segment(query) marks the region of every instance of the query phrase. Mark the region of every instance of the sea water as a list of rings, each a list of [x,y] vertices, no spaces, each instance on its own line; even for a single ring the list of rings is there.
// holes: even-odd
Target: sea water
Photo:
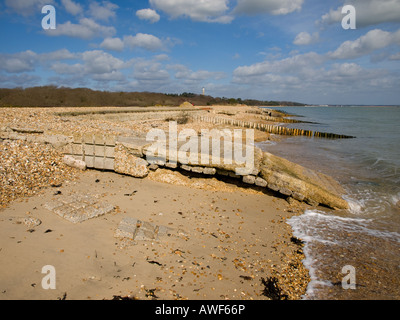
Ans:
[[[349,202],[350,210],[309,209],[303,215],[293,217],[288,222],[292,227],[295,236],[304,240],[305,264],[310,273],[311,281],[303,299],[400,299],[400,206],[400,107],[347,107],[281,107],[277,108],[295,116],[293,118],[314,123],[289,124],[288,127],[354,136],[354,139],[340,139],[336,140],[296,136],[282,139],[278,144],[258,144],[262,149],[307,167],[329,175],[339,181],[346,191],[344,198]],[[348,265],[355,272],[351,280],[356,284],[350,289],[344,285],[349,278]]]

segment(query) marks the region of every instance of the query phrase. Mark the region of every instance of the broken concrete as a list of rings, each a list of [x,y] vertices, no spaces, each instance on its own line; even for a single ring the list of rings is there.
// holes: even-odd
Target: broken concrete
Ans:
[[[315,203],[324,205],[331,208],[344,209],[348,209],[348,204],[341,196],[346,193],[343,188],[332,178],[328,176],[310,169],[306,168],[282,158],[273,155],[269,153],[264,153],[260,176],[267,182],[269,188],[273,189],[287,196],[292,196],[298,200],[302,199],[309,203]]]
[[[115,238],[134,241],[160,241],[160,238],[170,235],[175,231],[170,228],[156,225],[152,223],[146,222],[133,218],[124,218],[120,223],[114,234]]]
[[[245,184],[268,188],[285,196],[291,196],[297,200],[315,204],[321,204],[331,208],[340,209],[348,208],[348,204],[341,196],[346,193],[334,179],[286,160],[261,151],[259,148],[254,147],[254,163],[250,175],[248,170],[249,164],[232,161],[225,161],[223,149],[219,155],[190,152],[190,157],[187,152],[176,151],[176,149],[168,150],[168,143],[166,142],[167,152],[154,154],[150,152],[149,144],[140,140],[138,145],[134,145],[136,141],[127,139],[123,144],[117,144],[115,157],[115,161],[124,163],[118,172],[138,177],[146,177],[149,171],[146,161],[150,155],[157,165],[169,168],[179,168],[185,171],[209,176],[217,174],[234,178],[240,178]],[[236,144],[232,143],[232,151],[236,148]],[[195,147],[191,150],[200,150]],[[244,150],[245,146],[239,146]]]
[[[63,157],[63,162],[67,165],[71,167],[79,169],[84,171],[85,170],[87,169],[87,165],[84,161],[78,160],[77,161],[74,157],[67,155]]]
[[[265,180],[259,177],[258,176],[255,180],[255,185],[261,187],[267,187],[268,184],[267,183]]]
[[[243,182],[247,184],[254,185],[255,183],[256,178],[255,176],[247,175],[249,176],[244,176],[243,178]]]
[[[114,168],[115,172],[132,176],[138,178],[143,178],[147,177],[149,173],[148,162],[142,158],[130,153],[130,149],[129,149],[124,145],[118,144],[115,149],[115,153]]]
[[[179,169],[208,176],[217,175],[240,179],[247,184],[267,188],[286,196],[290,196],[299,201],[303,201],[313,205],[322,205],[336,209],[348,209],[348,203],[341,197],[346,193],[337,182],[332,178],[301,166],[284,159],[262,151],[258,148],[253,147],[254,155],[253,163],[238,162],[233,159],[225,160],[225,147],[235,151],[242,147],[242,155],[247,154],[248,146],[232,142],[231,145],[223,143],[218,154],[202,153],[199,139],[192,142],[181,142],[169,149],[168,141],[160,143],[166,148],[152,148],[152,143],[143,138],[131,137],[120,137],[97,135],[86,135],[73,137],[59,136],[53,138],[37,135],[24,135],[9,129],[0,132],[0,139],[18,139],[22,140],[33,139],[38,142],[49,143],[56,147],[61,147],[61,151],[67,156],[66,163],[84,170],[85,167],[103,170],[109,170],[139,178],[146,178],[150,171],[156,169],[154,165],[171,169]],[[33,132],[35,129],[25,129],[21,131]],[[185,145],[184,151],[179,151],[183,144]]]
[[[38,226],[41,225],[42,221],[40,219],[32,217],[14,217],[9,220],[17,224],[24,225],[29,229],[33,229]]]
[[[53,212],[59,216],[73,223],[79,223],[95,218],[102,216],[111,212],[115,209],[113,205],[107,203],[99,200],[94,196],[86,194],[81,195],[61,196],[56,200],[46,203],[44,206],[46,209]]]

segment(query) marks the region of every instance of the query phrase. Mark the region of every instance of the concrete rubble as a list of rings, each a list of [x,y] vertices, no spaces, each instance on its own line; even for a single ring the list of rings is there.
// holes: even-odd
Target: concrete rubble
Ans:
[[[348,209],[348,204],[342,197],[345,193],[342,187],[334,179],[323,174],[301,166],[252,146],[254,153],[254,160],[249,171],[246,163],[238,161],[226,161],[224,154],[224,143],[219,154],[204,154],[196,145],[199,141],[185,143],[181,142],[169,148],[168,141],[163,142],[166,148],[154,148],[154,142],[149,142],[142,138],[87,134],[81,135],[77,134],[73,137],[59,135],[51,136],[39,134],[33,129],[8,129],[0,133],[0,139],[15,139],[30,140],[40,143],[50,144],[65,155],[64,162],[74,167],[103,170],[109,170],[139,178],[146,178],[150,171],[159,168],[164,168],[174,170],[182,170],[190,174],[203,175],[207,177],[232,178],[240,179],[244,184],[255,187],[261,187],[277,192],[286,197],[292,197],[299,201],[304,201],[311,205],[321,205],[336,209]],[[234,141],[228,148],[235,150],[238,146]],[[247,153],[249,147],[239,145]],[[183,144],[185,148],[181,150]]]
[[[167,236],[171,236],[174,232],[174,230],[170,228],[156,225],[152,223],[143,221],[133,218],[124,218],[120,223],[114,234],[115,238],[132,240],[133,241],[160,241],[160,238]]]
[[[57,199],[47,203],[43,205],[46,209],[71,222],[77,224],[112,212],[116,208],[110,204],[103,201],[98,200],[95,196],[87,194],[73,194],[75,195],[65,196],[61,195],[56,197]]]

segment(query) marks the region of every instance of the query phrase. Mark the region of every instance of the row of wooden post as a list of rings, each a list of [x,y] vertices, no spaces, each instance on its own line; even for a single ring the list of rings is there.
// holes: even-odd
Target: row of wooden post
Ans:
[[[217,124],[222,124],[236,126],[246,128],[255,129],[266,132],[274,134],[282,135],[299,136],[303,136],[320,138],[335,139],[348,139],[354,137],[344,135],[340,135],[332,133],[329,133],[307,130],[293,128],[289,128],[281,126],[252,122],[240,120],[223,118],[215,117],[204,116],[200,116],[194,115],[193,119],[197,121],[210,123]]]

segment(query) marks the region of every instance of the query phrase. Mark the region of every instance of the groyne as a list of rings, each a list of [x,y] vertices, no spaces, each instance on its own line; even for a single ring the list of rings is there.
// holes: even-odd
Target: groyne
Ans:
[[[296,136],[302,136],[319,138],[332,139],[351,139],[356,137],[344,135],[332,133],[322,132],[300,129],[284,127],[285,126],[267,124],[259,122],[239,120],[237,119],[231,119],[219,117],[196,115],[191,116],[194,121],[217,124],[234,126],[239,127],[259,130],[265,132],[273,134],[281,135]],[[272,118],[276,121],[275,117]]]

